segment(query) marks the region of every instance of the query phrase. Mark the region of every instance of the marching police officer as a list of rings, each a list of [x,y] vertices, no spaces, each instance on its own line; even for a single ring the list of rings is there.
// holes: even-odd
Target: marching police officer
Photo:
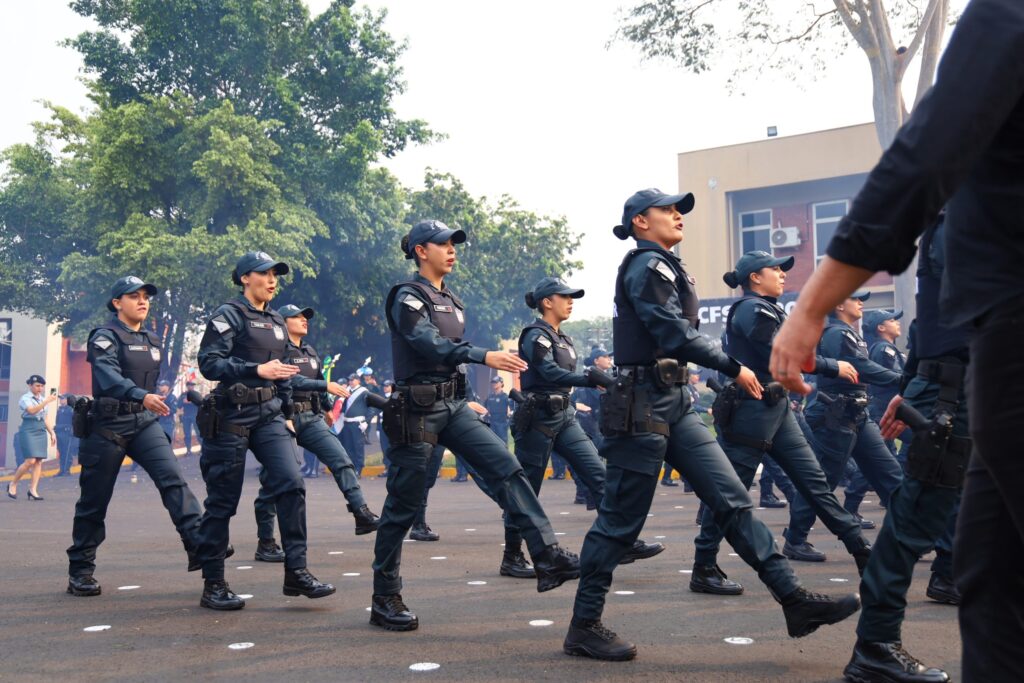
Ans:
[[[182,409],[182,419],[183,435],[186,451],[186,455],[192,455],[192,447],[193,433],[199,441],[199,436],[195,421],[198,410],[202,402],[202,396],[196,389],[196,383],[189,380],[186,384],[186,392],[178,397],[178,402]]]
[[[490,422],[490,427],[504,443],[508,442],[510,402],[508,394],[504,390],[504,380],[499,376],[495,375],[491,380],[491,391],[484,403],[484,407],[487,409]]]
[[[572,339],[560,330],[560,325],[570,317],[574,299],[582,297],[585,290],[572,288],[558,278],[544,277],[525,296],[526,305],[541,312],[541,317],[523,329],[519,338],[518,349],[520,357],[527,359],[528,367],[521,375],[521,388],[527,402],[518,406],[514,418],[515,455],[538,496],[553,448],[572,466],[573,477],[581,480],[598,502],[603,497],[605,485],[605,468],[593,443],[576,421],[576,412],[569,397],[574,386],[594,386],[588,375],[576,372],[577,356]],[[501,575],[531,579],[535,574],[521,552],[522,540],[517,529],[506,516],[505,545],[499,571]],[[648,544],[638,538],[622,560],[621,564],[652,557],[665,550],[662,543]]]
[[[365,445],[364,434],[368,429],[370,409],[367,404],[367,399],[369,391],[363,384],[358,374],[353,373],[348,376],[349,383],[348,387],[349,395],[344,398],[340,418],[343,422],[339,437],[342,445],[352,461],[356,477],[361,478],[363,468],[365,460]]]
[[[898,387],[901,375],[870,360],[866,343],[853,326],[862,317],[863,303],[870,297],[870,293],[859,293],[849,298],[834,310],[818,344],[818,355],[825,358],[846,361],[857,370],[857,382],[851,382],[844,378],[820,376],[814,397],[804,413],[812,434],[811,445],[824,471],[830,490],[834,490],[843,474],[846,462],[852,456],[863,474],[878,494],[883,505],[887,505],[889,497],[902,480],[902,471],[895,458],[885,445],[877,424],[868,413],[867,384],[885,387]],[[786,539],[783,551],[788,558],[799,561],[822,562],[827,557],[805,540],[816,514],[803,495],[799,495],[791,503],[790,526],[783,532]]]
[[[55,421],[55,429],[59,458],[59,470],[57,476],[69,476],[73,458],[72,444],[74,438],[72,432],[72,419],[73,407],[71,403],[74,399],[72,395],[66,394],[61,397],[61,402],[58,408]]]
[[[301,308],[290,303],[277,311],[285,320],[289,339],[285,363],[299,367],[299,372],[292,377],[293,421],[298,445],[315,456],[329,468],[347,502],[347,509],[355,517],[355,535],[363,535],[376,531],[378,517],[369,509],[347,453],[323,419],[324,408],[327,404],[326,393],[342,399],[350,395],[346,386],[324,380],[318,352],[303,340],[308,334],[308,322],[315,314],[313,308]],[[274,538],[275,509],[269,489],[263,485],[254,503],[258,534],[258,544],[254,559],[269,562],[283,562],[286,557]],[[265,483],[269,471],[264,467],[261,471],[261,484]]]
[[[161,415],[158,419],[160,426],[167,435],[169,441],[173,445],[175,421],[175,415],[179,407],[177,399],[170,391],[172,386],[168,380],[160,380],[157,384],[158,393],[163,399],[165,404],[170,412],[166,415]]]
[[[772,381],[768,367],[773,339],[786,317],[785,309],[777,302],[783,292],[787,272],[795,263],[794,257],[777,258],[764,251],[752,251],[742,255],[734,270],[723,275],[726,285],[743,288],[743,297],[729,308],[723,339],[723,350],[741,364],[752,369],[765,390],[759,400],[734,384],[727,385],[718,396],[714,413],[719,442],[743,483],[748,489],[765,454],[769,454],[789,477],[792,483],[829,529],[843,542],[861,570],[866,564],[871,550],[858,521],[842,507],[830,488],[823,471],[791,411],[788,394],[780,384]],[[712,514],[703,514],[701,531],[695,542],[696,550],[690,589],[696,592],[730,595],[740,594],[743,589],[739,583],[729,580],[717,565],[716,559],[722,536]],[[857,375],[851,363],[818,357],[814,369],[815,373],[856,383]]]
[[[266,470],[262,483],[276,508],[285,556],[284,594],[319,598],[335,593],[334,586],[320,582],[307,570],[306,549],[305,488],[295,457],[295,444],[287,422],[294,412],[291,379],[300,367],[283,362],[288,356],[285,320],[269,306],[278,286],[278,276],[289,273],[288,266],[263,252],[249,252],[240,258],[232,274],[232,282],[242,288],[241,296],[218,307],[206,325],[198,356],[200,371],[208,379],[220,382],[204,402],[197,419],[203,436],[201,466],[208,493],[200,528],[197,554],[205,582],[200,605],[217,610],[242,609],[246,602],[231,591],[223,575],[230,519],[235,514],[242,487],[247,450],[251,450]]]
[[[76,432],[80,439],[80,497],[76,505],[72,531],[73,541],[67,552],[69,559],[69,580],[67,592],[76,596],[92,596],[101,594],[101,586],[94,578],[96,551],[105,538],[105,516],[126,451],[147,473],[160,492],[162,500],[189,554],[196,548],[201,509],[198,502],[185,481],[168,439],[156,420],[170,413],[163,397],[155,392],[161,357],[160,338],[142,326],[149,312],[150,300],[159,290],[133,275],[115,281],[106,307],[116,315],[110,322],[89,332],[87,361],[92,365],[92,401],[90,410],[87,399],[79,399],[75,409]]]
[[[469,361],[507,372],[524,370],[527,365],[514,354],[478,348],[463,340],[465,324],[464,305],[443,282],[456,260],[455,245],[466,241],[465,231],[450,229],[439,221],[428,220],[417,223],[401,242],[406,258],[415,260],[419,271],[409,280],[393,287],[387,298],[386,313],[391,336],[396,385],[391,403],[384,413],[391,465],[387,482],[388,492],[376,538],[371,623],[390,630],[411,630],[418,627],[418,617],[407,609],[401,598],[402,581],[399,572],[403,540],[422,505],[428,456],[435,445],[443,445],[459,453],[474,468],[526,538],[538,579],[538,591],[550,590],[579,575],[578,557],[559,547],[549,522],[519,464],[497,437],[477,417],[465,402],[465,375],[458,372],[457,365]]]
[[[605,494],[599,506],[597,519],[585,538],[581,559],[581,574],[572,619],[563,646],[565,653],[607,660],[628,660],[636,656],[636,648],[602,625],[601,616],[614,569],[636,539],[648,514],[664,461],[686,476],[738,554],[756,571],[782,606],[790,636],[803,637],[822,625],[838,622],[857,610],[860,602],[854,594],[837,600],[803,590],[786,559],[777,551],[770,529],[753,515],[753,505],[742,482],[708,429],[692,409],[684,385],[687,381],[686,362],[721,371],[752,397],[760,399],[763,391],[753,371],[725,355],[697,331],[699,303],[692,279],[671,249],[682,240],[682,215],[694,208],[693,194],[668,195],[654,188],[637,192],[625,202],[621,225],[613,229],[619,239],[636,238],[636,248],[628,253],[618,271],[615,291],[614,344],[619,374],[602,407],[602,430],[606,438],[602,450],[608,470]]]
[[[893,493],[861,585],[864,602],[857,629],[858,641],[844,674],[851,680],[892,680],[909,683],[940,683],[949,679],[945,672],[925,667],[902,648],[901,627],[915,562],[941,540],[946,541],[937,549],[927,596],[946,602],[959,602],[959,595],[952,580],[951,542],[963,477],[971,447],[967,423],[968,407],[964,391],[964,372],[969,360],[968,327],[948,327],[940,324],[939,293],[945,261],[944,221],[941,217],[938,223],[923,233],[919,246],[920,258],[917,273],[917,318],[911,327],[911,355],[905,367],[899,395],[894,397],[882,421],[890,433],[898,433],[903,426],[892,418],[900,403],[908,404],[933,421],[936,433],[915,433],[902,485]]]

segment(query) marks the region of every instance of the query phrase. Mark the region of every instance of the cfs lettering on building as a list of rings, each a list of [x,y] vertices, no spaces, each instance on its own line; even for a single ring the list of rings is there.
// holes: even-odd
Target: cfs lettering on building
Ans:
[[[682,153],[678,155],[679,191],[693,192],[696,199],[695,211],[685,217],[685,237],[680,250],[688,271],[696,278],[701,296],[719,303],[703,302],[701,331],[716,339],[720,334],[724,308],[741,293],[725,286],[721,275],[732,268],[739,256],[749,250],[769,251],[780,257],[795,256],[796,264],[787,277],[787,291],[796,295],[818,265],[836,228],[882,152],[872,123],[854,126]],[[894,299],[892,277],[879,273],[865,285],[873,294],[866,308],[892,308]]]

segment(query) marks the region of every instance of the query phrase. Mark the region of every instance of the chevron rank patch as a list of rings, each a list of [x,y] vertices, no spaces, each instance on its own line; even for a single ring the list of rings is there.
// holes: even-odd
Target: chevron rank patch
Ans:
[[[648,264],[648,266],[668,282],[675,282],[677,275],[668,264],[661,260],[653,257]]]
[[[211,323],[218,333],[222,335],[231,329],[230,324],[221,316],[217,316],[211,320]]]
[[[101,337],[97,337],[93,343],[94,346],[103,351],[108,350],[114,343],[108,339]]]
[[[543,336],[539,336],[537,339],[537,343],[547,348],[551,348],[552,342],[547,338]]]
[[[422,309],[425,304],[417,298],[411,295],[407,295],[401,302],[414,311],[418,311]]]

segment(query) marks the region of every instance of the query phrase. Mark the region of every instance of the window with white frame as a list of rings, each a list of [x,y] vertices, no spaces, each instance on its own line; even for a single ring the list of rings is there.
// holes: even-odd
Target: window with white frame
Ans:
[[[848,200],[838,200],[813,204],[814,243],[815,249],[815,267],[826,254],[827,247],[835,233],[840,220],[846,215],[848,208]]]
[[[770,209],[739,213],[740,237],[740,254],[755,250],[772,252],[770,237],[772,225],[772,211]]]

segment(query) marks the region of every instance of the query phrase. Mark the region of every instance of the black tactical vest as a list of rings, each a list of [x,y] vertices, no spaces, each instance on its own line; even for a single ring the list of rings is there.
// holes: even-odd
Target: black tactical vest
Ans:
[[[939,295],[942,277],[942,269],[932,262],[930,251],[934,241],[943,239],[944,224],[940,222],[936,226],[925,231],[920,240],[919,247],[919,263],[917,273],[918,290],[916,295],[917,325],[914,341],[916,347],[914,351],[918,359],[927,359],[945,356],[956,356],[966,359],[969,340],[966,326],[951,328],[940,325]]]
[[[616,364],[622,366],[651,364],[658,358],[665,356],[665,352],[659,348],[655,340],[637,314],[625,291],[624,278],[627,268],[634,257],[642,253],[665,254],[664,250],[656,248],[638,248],[628,252],[619,268],[615,286],[613,328],[613,342],[616,354]],[[696,330],[699,325],[699,300],[696,293],[694,279],[688,275],[676,259],[669,254],[669,258],[658,259],[668,265],[676,276],[675,283],[683,315]]]
[[[464,305],[461,300],[448,289],[438,292],[432,286],[413,280],[395,285],[389,293],[385,304],[388,325],[391,332],[392,356],[396,381],[405,381],[419,374],[450,375],[456,373],[456,368],[422,356],[398,333],[398,323],[392,317],[392,309],[399,290],[403,287],[415,287],[429,303],[426,308],[427,315],[442,337],[457,342],[461,342],[465,329]]]
[[[286,358],[284,362],[299,367],[298,375],[313,380],[317,380],[321,379],[321,367],[319,358],[315,349],[309,345],[304,344],[298,347],[292,344],[288,344],[286,352]]]
[[[287,340],[286,326],[283,318],[275,311],[269,310],[265,313],[255,311],[241,302],[232,301],[228,303],[235,307],[243,317],[243,328],[235,334],[231,355],[245,361],[261,364],[273,360],[281,360],[286,356]]]
[[[741,306],[756,306],[757,303],[746,304],[747,301],[759,302],[770,309],[778,316],[779,326],[787,318],[784,309],[780,306],[758,295],[744,295],[740,300],[731,305],[722,337],[723,349],[727,354],[743,365],[750,368],[760,378],[770,377],[769,367],[759,367],[763,362],[758,351],[761,342],[756,342],[741,334],[732,334],[732,323],[734,316]],[[754,315],[764,315],[759,312]]]
[[[144,329],[137,332],[128,331],[116,323],[112,323],[91,331],[89,336],[90,340],[97,330],[102,329],[111,331],[117,340],[117,354],[122,376],[132,381],[135,385],[149,393],[155,392],[156,383],[159,377],[161,354],[160,341],[156,334],[149,330]],[[94,378],[92,384],[92,393],[95,398],[105,396]]]
[[[529,367],[521,375],[521,386],[523,391],[572,393],[572,386],[554,386],[545,381],[539,374],[533,366],[534,350],[524,348],[525,337],[530,329],[539,329],[543,337],[550,342],[553,360],[561,368],[571,372],[575,371],[577,363],[577,356],[572,340],[569,336],[557,333],[546,324],[540,321],[536,321],[522,330],[518,345],[519,355],[529,363]]]
[[[868,358],[868,346],[861,336],[849,326],[836,320],[829,318],[818,344],[818,355],[827,358],[842,360],[839,350],[840,346],[843,342],[839,335],[852,335],[858,347],[856,355],[861,358]],[[867,385],[863,383],[855,384],[838,377],[833,378],[823,375],[819,375],[817,381],[817,389],[829,393],[854,394],[867,392]]]

